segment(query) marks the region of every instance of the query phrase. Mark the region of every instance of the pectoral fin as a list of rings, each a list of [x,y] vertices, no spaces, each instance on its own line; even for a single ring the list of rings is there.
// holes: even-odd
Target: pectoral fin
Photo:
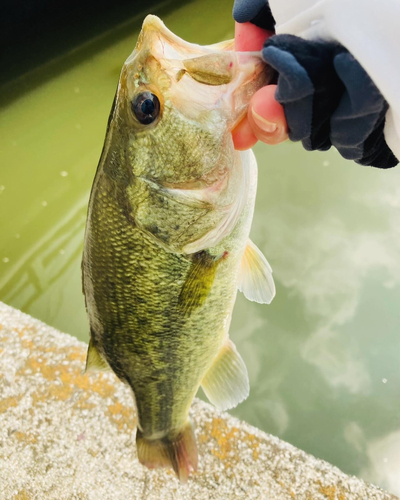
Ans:
[[[216,359],[204,378],[201,385],[210,402],[220,410],[226,410],[234,407],[248,397],[249,393],[249,383],[247,371],[245,364],[232,341],[229,338],[218,355]]]
[[[109,365],[102,355],[101,355],[93,344],[92,340],[90,340],[87,353],[85,372],[90,371],[112,371]]]
[[[189,316],[194,310],[203,305],[210,291],[213,284],[217,267],[224,255],[220,257],[214,257],[208,254],[206,250],[193,255],[193,261],[178,299],[178,303],[182,310],[183,314]]]
[[[260,303],[265,303],[270,304],[275,295],[275,286],[272,274],[272,270],[268,262],[263,254],[253,242],[249,240],[245,251],[241,261],[239,275],[238,288],[249,300]]]

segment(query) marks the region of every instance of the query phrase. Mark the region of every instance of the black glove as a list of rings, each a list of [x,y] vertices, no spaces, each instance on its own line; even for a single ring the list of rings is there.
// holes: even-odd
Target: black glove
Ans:
[[[343,157],[354,160],[358,163],[383,168],[394,167],[399,162],[386,143],[383,132],[388,104],[368,75],[350,53],[341,44],[321,41],[308,41],[296,36],[283,34],[273,36],[266,40],[262,53],[264,60],[278,73],[276,99],[283,106],[289,129],[289,138],[293,141],[301,141],[306,150],[328,150],[333,144]],[[275,22],[266,0],[236,0],[233,12],[235,20],[239,22],[251,22],[260,27],[274,31]]]
[[[271,31],[275,31],[275,21],[273,17],[267,0],[235,0],[233,11],[233,16],[236,21],[240,23],[249,22],[249,21],[261,28]]]

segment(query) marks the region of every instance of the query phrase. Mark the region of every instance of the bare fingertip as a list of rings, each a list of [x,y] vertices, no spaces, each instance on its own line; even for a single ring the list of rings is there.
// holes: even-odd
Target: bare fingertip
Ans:
[[[255,145],[257,141],[257,138],[253,132],[252,128],[247,118],[244,118],[236,127],[232,132],[232,138],[235,149],[241,151],[249,149]]]

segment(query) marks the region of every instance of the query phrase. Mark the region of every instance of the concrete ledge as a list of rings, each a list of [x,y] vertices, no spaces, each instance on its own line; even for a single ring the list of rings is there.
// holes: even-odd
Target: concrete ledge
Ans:
[[[160,500],[259,499],[350,500],[354,499],[387,500],[397,498],[354,477],[349,477],[336,468],[301,451],[286,443],[224,413],[220,413],[206,403],[196,400],[192,409],[199,449],[199,471],[191,477],[187,485],[180,485],[171,471],[148,471],[138,463],[134,441],[136,416],[129,390],[112,375],[98,374],[83,375],[86,345],[0,302],[0,499],[63,499],[129,500],[133,499]]]

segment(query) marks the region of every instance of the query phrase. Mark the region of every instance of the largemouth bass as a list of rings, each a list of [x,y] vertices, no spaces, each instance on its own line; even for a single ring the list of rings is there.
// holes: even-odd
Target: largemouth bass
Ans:
[[[186,42],[171,33],[156,16],[147,16],[135,49],[123,66],[108,125],[105,142],[93,185],[89,204],[82,265],[84,291],[91,332],[86,368],[110,369],[132,388],[138,413],[137,450],[140,462],[150,468],[172,466],[181,482],[186,481],[191,470],[197,468],[197,450],[193,429],[188,416],[190,406],[200,384],[211,403],[222,410],[232,408],[248,396],[249,384],[246,366],[228,335],[232,312],[238,288],[251,300],[268,304],[276,294],[270,266],[258,248],[248,240],[256,195],[257,165],[252,152],[234,151],[231,131],[246,112],[249,101],[256,90],[267,83],[268,75],[264,64],[257,55],[234,53],[232,41],[204,47]]]

